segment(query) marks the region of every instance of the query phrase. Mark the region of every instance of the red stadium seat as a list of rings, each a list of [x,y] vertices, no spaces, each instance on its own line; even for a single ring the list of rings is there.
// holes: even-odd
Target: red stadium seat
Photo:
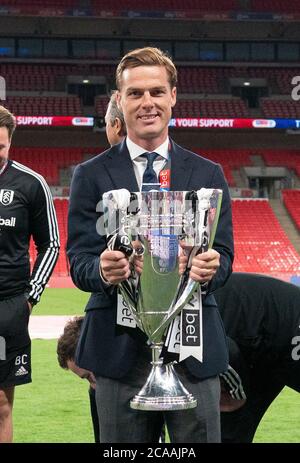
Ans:
[[[300,258],[277,219],[267,200],[232,200],[235,247],[235,252],[234,271],[241,271],[274,274],[299,274],[300,270]]]

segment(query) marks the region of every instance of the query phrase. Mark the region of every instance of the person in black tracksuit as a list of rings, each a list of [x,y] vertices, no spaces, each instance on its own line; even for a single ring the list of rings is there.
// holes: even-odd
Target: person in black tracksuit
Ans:
[[[252,442],[257,428],[265,412],[281,391],[285,385],[300,393],[300,287],[271,277],[261,275],[245,273],[232,273],[225,286],[217,290],[214,294],[219,308],[226,332],[230,339],[229,349],[230,353],[230,365],[240,374],[247,399],[243,406],[241,401],[236,401],[237,407],[231,400],[231,410],[227,406],[227,412],[221,413],[221,426],[222,442],[247,443]]]
[[[28,331],[29,316],[33,306],[38,303],[45,286],[51,275],[57,260],[59,251],[59,234],[54,206],[50,190],[43,177],[30,169],[17,162],[8,159],[8,155],[12,136],[15,126],[15,120],[12,114],[0,105],[0,442],[12,442],[12,413],[14,390],[14,386],[31,382],[31,364],[30,351],[31,343]],[[29,247],[31,237],[33,238],[37,251],[37,257],[31,270],[30,266]]]

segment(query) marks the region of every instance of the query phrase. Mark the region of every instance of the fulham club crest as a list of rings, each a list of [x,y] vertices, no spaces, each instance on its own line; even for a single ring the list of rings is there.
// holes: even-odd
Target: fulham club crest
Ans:
[[[0,192],[0,202],[3,206],[7,206],[11,204],[13,200],[14,195],[14,191],[5,189],[1,189]]]

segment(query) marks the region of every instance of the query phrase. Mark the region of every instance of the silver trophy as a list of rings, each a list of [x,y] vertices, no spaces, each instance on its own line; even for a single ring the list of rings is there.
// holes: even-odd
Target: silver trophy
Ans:
[[[199,284],[189,278],[188,273],[192,259],[197,253],[205,251],[211,247],[215,236],[222,198],[222,190],[203,188],[197,191],[156,191],[132,193],[125,189],[109,191],[103,195],[104,229],[108,239],[108,248],[122,250],[132,263],[132,272],[130,277],[119,285],[121,294],[129,307],[137,326],[147,335],[152,351],[152,369],[145,384],[141,390],[132,400],[130,404],[132,408],[142,410],[176,410],[196,407],[197,402],[180,381],[172,363],[163,364],[161,353],[167,330],[170,324],[192,297]],[[178,260],[182,241],[188,246],[189,254],[187,270],[183,275],[179,275]],[[135,272],[133,263],[136,255],[142,260],[142,270],[139,274]]]

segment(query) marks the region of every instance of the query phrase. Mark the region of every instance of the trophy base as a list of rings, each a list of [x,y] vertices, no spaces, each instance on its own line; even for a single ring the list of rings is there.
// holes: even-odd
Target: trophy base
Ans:
[[[153,362],[153,366],[150,374],[145,384],[141,390],[130,402],[130,407],[137,410],[150,411],[154,411],[181,410],[193,408],[197,406],[197,400],[187,390],[180,381],[172,364],[163,364],[161,360],[160,362]]]

